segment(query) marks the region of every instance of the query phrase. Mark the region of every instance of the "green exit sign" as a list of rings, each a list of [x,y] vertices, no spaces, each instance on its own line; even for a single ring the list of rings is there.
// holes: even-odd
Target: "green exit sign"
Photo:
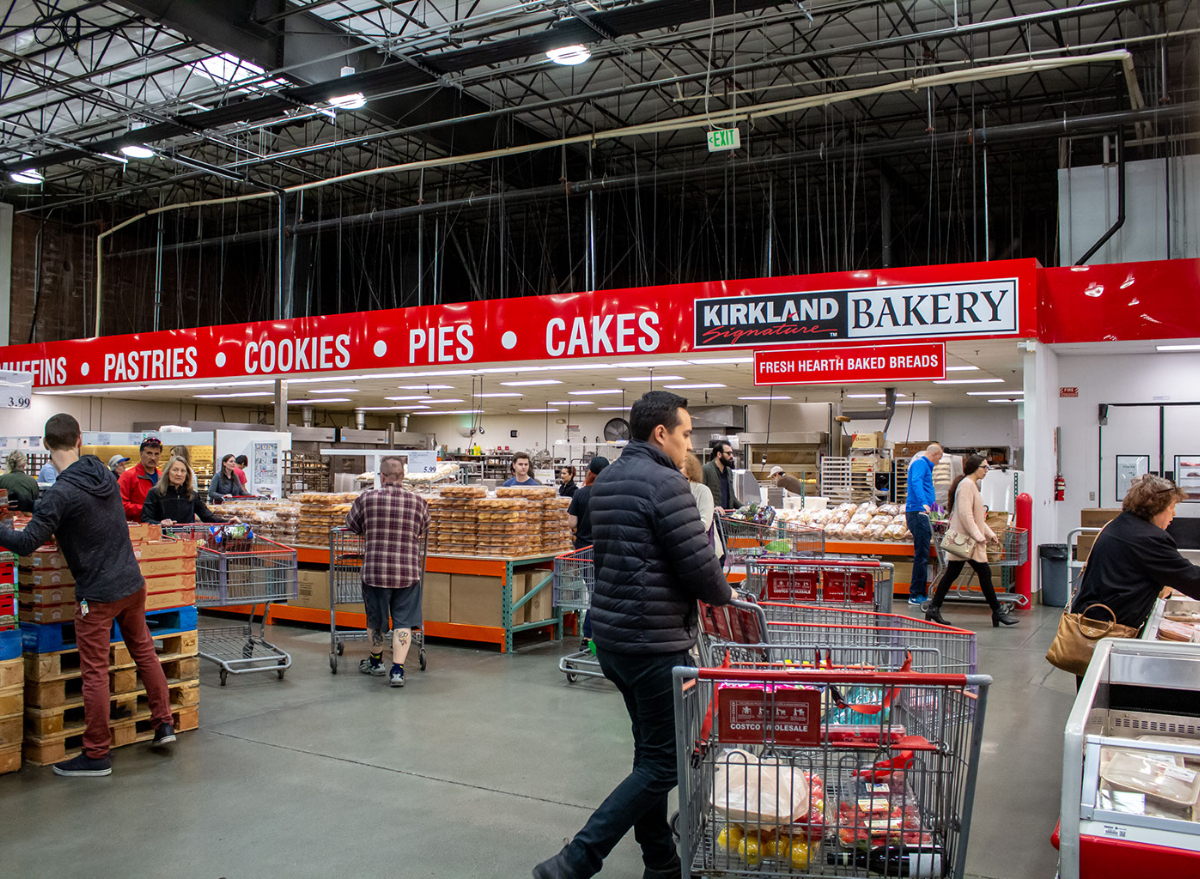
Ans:
[[[732,129],[708,131],[707,135],[708,151],[713,152],[733,150],[740,148],[740,134],[737,128]]]

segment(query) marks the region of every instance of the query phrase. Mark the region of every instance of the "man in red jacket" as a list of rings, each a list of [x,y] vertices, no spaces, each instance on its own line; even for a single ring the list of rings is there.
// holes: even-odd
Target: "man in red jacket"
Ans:
[[[140,461],[135,467],[127,469],[119,478],[120,494],[127,520],[131,522],[141,522],[143,505],[150,490],[157,484],[159,477],[158,464],[162,449],[161,441],[157,438],[151,437],[144,440],[139,447]]]

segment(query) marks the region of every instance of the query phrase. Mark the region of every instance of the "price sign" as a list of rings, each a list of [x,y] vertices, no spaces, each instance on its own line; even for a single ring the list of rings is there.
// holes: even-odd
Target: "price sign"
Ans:
[[[31,391],[33,379],[32,373],[6,371],[0,370],[0,408],[19,409],[29,409],[31,404]]]
[[[410,474],[432,474],[436,472],[437,468],[437,453],[433,451],[411,451],[407,453],[407,472]]]

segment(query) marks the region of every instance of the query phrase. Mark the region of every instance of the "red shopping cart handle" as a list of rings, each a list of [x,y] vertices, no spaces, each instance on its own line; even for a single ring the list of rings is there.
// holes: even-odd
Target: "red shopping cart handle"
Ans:
[[[755,560],[750,563],[756,565],[767,564],[773,567],[784,566],[792,566],[806,568],[822,568],[841,567],[864,568],[878,568],[882,566],[881,562],[875,559],[867,558],[858,559],[848,558],[812,558],[808,559],[783,559]]]
[[[697,679],[713,681],[833,684],[846,683],[858,685],[968,686],[967,676],[959,674],[931,674],[919,672],[889,672],[849,670],[835,671],[824,671],[790,668],[775,671],[728,668],[698,668]]]

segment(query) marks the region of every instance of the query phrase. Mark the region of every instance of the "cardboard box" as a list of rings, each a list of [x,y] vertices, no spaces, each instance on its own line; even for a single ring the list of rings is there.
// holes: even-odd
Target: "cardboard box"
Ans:
[[[175,540],[162,540],[160,541],[147,541],[134,544],[134,555],[141,561],[148,561],[164,559],[173,559],[194,558],[196,553],[195,543],[191,541]]]
[[[450,574],[431,572],[426,571],[423,582],[422,611],[424,621],[443,622],[451,621],[451,578]]]
[[[526,622],[537,622],[548,619],[554,616],[553,603],[553,583],[549,583],[527,603],[528,612]],[[524,594],[530,592],[547,577],[551,575],[552,571],[540,569],[526,572],[522,577],[525,581]]]
[[[330,600],[330,580],[328,571],[300,569],[298,573],[298,593],[296,598],[288,601],[289,606],[328,611]],[[361,602],[339,603],[336,610],[342,612],[364,613],[364,608]]]
[[[68,565],[65,559],[57,549],[39,548],[30,556],[22,557],[20,563],[22,567],[42,570],[49,569],[67,569]]]
[[[195,573],[187,574],[173,574],[164,576],[150,577],[145,578],[147,595],[165,593],[189,589],[195,590]]]
[[[195,556],[186,558],[147,560],[140,561],[139,567],[144,577],[155,577],[173,574],[195,573]]]
[[[501,618],[502,602],[502,582],[500,578],[471,575],[452,574],[451,581],[450,623],[497,627],[504,625]]]
[[[53,586],[73,585],[75,582],[69,569],[61,568],[57,569],[23,569],[19,571],[18,580],[19,585],[41,588]]]
[[[75,604],[75,587],[71,585],[63,586],[22,588],[19,601],[33,605]]]
[[[1082,509],[1080,513],[1080,527],[1097,528],[1102,527],[1121,513],[1121,508],[1094,508],[1090,509]]]
[[[139,523],[129,523],[130,536],[132,542],[158,541],[162,539],[161,526],[157,524]]]
[[[926,450],[930,442],[928,441],[898,443],[894,444],[893,451],[893,455],[897,458],[912,458]]]
[[[145,607],[147,611],[194,605],[195,601],[195,594],[194,589],[183,589],[175,591],[148,594],[146,598]]]
[[[524,574],[514,573],[513,577],[511,598],[513,605],[527,594],[529,587],[529,580]],[[512,621],[513,625],[519,625],[530,621],[531,600],[514,612]]]
[[[855,449],[881,449],[885,447],[886,435],[882,432],[874,432],[872,433],[860,433],[855,435],[851,447]]]
[[[19,619],[23,622],[37,623],[68,622],[74,619],[75,607],[74,603],[67,605],[27,605],[23,603],[19,605]]]

